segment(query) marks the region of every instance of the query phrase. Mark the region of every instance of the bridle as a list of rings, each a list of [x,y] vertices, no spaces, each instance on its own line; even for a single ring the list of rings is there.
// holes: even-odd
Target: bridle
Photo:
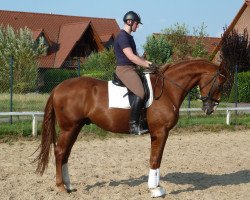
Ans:
[[[217,78],[219,76],[221,76],[226,77],[223,74],[222,75],[218,69],[214,75],[213,75],[212,79],[207,82],[204,86],[200,87],[200,91],[201,90],[211,83],[212,81],[212,84],[208,93],[206,96],[202,96],[198,98],[204,102],[209,100],[213,102],[214,102],[215,106],[219,105],[219,103],[220,101],[212,97],[212,92],[216,84]],[[222,85],[218,85],[218,88],[221,92],[222,88]],[[208,75],[210,75],[209,73]]]
[[[204,85],[205,86],[200,87],[200,91],[201,90],[206,87],[212,82],[212,86],[211,86],[209,91],[207,95],[205,96],[200,96],[197,94],[193,94],[197,97],[196,98],[201,100],[204,102],[209,100],[215,103],[214,104],[214,105],[218,105],[220,101],[212,97],[212,92],[215,86],[217,81],[217,77],[221,76],[225,77],[224,75],[220,73],[220,69],[219,71],[218,69],[214,75],[209,74],[209,73],[205,75],[209,75],[213,77]],[[161,89],[160,94],[156,97],[155,95],[154,98],[156,100],[158,100],[161,96],[163,92],[164,84],[165,80],[169,81],[172,84],[181,89],[187,93],[188,93],[192,90],[187,90],[174,81],[168,78],[164,78],[166,77],[163,75],[165,71],[164,72],[156,71],[157,78],[155,83],[154,85],[154,89],[153,89],[155,92],[155,88],[158,83],[159,80],[162,80]],[[220,91],[222,87],[220,84],[219,87],[218,85]]]

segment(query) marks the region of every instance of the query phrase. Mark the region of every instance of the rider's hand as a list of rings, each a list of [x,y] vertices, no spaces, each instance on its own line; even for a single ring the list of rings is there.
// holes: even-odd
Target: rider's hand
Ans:
[[[157,64],[153,63],[149,65],[149,66],[145,71],[150,73],[154,73],[158,72],[159,68],[159,66]]]

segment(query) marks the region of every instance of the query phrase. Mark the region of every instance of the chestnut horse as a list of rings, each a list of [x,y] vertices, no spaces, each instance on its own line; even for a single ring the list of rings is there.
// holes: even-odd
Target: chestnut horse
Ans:
[[[128,133],[130,109],[109,108],[108,101],[108,82],[88,77],[80,77],[63,81],[63,82],[54,88],[46,104],[42,130],[42,135],[40,147],[40,152],[36,159],[38,161],[37,172],[42,175],[48,164],[49,160],[50,147],[53,143],[56,162],[56,184],[61,190],[70,192],[76,190],[71,186],[68,170],[68,160],[72,148],[82,127],[87,124],[93,123],[105,130],[117,133]],[[154,91],[155,96],[159,97],[153,101],[152,105],[147,108],[146,117],[151,138],[150,170],[148,180],[148,188],[158,188],[160,179],[159,170],[166,141],[170,131],[176,124],[178,120],[180,107],[186,95],[194,86],[198,85],[200,89],[201,97],[203,104],[202,108],[206,114],[211,114],[219,103],[221,92],[221,87],[225,80],[225,75],[219,66],[205,60],[204,59],[184,61],[167,66],[155,74],[151,74],[150,77]],[[57,140],[55,126],[56,120],[61,131]]]

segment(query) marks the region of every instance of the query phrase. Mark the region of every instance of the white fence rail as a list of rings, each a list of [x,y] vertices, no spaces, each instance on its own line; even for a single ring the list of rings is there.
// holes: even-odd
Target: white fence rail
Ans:
[[[226,124],[229,125],[230,125],[230,119],[232,110],[233,111],[250,111],[250,107],[229,107],[227,108],[218,108],[215,110],[220,111],[226,111]],[[180,111],[181,112],[185,111],[188,112],[198,111],[202,111],[201,108],[181,108]]]
[[[32,134],[33,136],[37,136],[37,124],[38,122],[37,117],[39,116],[43,116],[44,114],[44,112],[0,112],[0,116],[32,116]],[[217,108],[218,111],[226,111],[226,124],[229,125],[230,125],[230,122],[231,112],[236,111],[250,111],[250,107],[236,107],[232,108]],[[201,108],[182,108],[181,107],[180,112],[185,112],[183,111],[189,112],[202,111]]]
[[[38,123],[37,118],[38,116],[42,116],[45,114],[42,112],[0,112],[0,116],[32,116],[32,134],[33,136],[37,136],[37,125]]]

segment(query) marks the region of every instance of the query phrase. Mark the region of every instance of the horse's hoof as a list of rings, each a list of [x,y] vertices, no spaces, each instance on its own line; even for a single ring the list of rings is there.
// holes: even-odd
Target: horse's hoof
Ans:
[[[69,188],[71,189],[65,189],[67,190],[67,194],[68,193],[76,192],[78,190],[74,188]]]
[[[165,189],[161,187],[157,187],[157,188],[150,189],[152,199],[153,198],[157,197],[161,197],[165,195],[166,195],[166,190]]]
[[[63,186],[65,185],[57,185],[57,190],[58,188],[59,192],[67,192],[67,189]]]

